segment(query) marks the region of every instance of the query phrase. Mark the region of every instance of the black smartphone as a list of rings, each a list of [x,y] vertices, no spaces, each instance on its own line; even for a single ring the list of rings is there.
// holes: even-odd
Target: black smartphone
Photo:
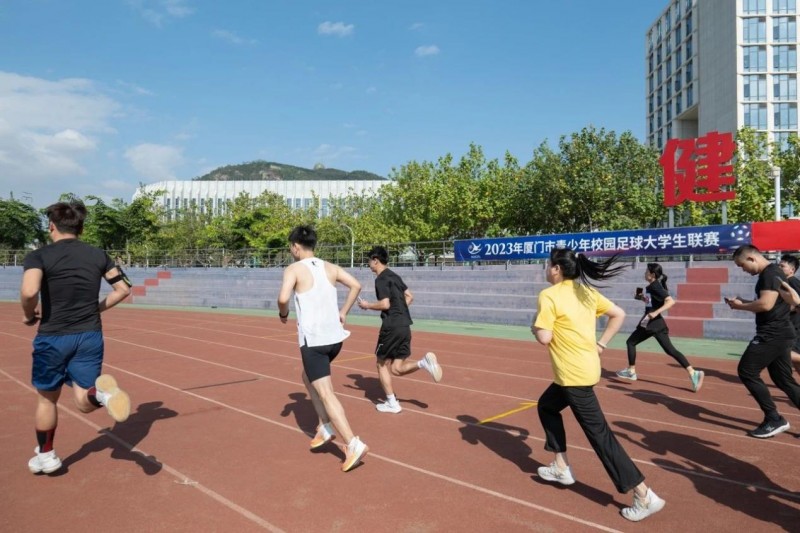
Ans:
[[[641,287],[637,287],[636,290],[636,295],[642,295],[643,293],[643,288]]]

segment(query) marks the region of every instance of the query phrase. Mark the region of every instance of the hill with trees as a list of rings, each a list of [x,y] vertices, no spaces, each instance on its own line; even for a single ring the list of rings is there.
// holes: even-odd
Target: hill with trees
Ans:
[[[360,170],[349,172],[331,168],[327,168],[320,164],[315,165],[314,169],[309,169],[280,163],[259,160],[251,162],[221,167],[195,179],[197,181],[258,181],[262,180],[277,181],[322,180],[386,180],[386,178],[370,172]]]

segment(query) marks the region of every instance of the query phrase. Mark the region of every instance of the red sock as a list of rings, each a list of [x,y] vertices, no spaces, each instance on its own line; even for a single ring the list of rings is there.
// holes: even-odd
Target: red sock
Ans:
[[[87,396],[89,401],[93,406],[98,407],[102,407],[102,404],[98,401],[96,397],[97,391],[95,386],[93,386],[87,390]]]
[[[46,453],[53,450],[53,445],[55,430],[55,428],[43,431],[36,430],[37,441],[39,446],[39,453]]]

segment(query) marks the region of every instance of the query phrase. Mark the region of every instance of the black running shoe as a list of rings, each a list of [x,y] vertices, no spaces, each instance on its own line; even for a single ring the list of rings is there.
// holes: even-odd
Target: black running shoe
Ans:
[[[755,429],[749,432],[750,436],[757,438],[770,438],[789,429],[791,425],[783,418],[781,418],[777,421],[766,420]]]

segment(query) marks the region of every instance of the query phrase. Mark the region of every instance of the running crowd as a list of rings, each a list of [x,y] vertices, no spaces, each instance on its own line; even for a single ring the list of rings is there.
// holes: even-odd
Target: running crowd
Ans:
[[[33,343],[32,382],[38,393],[35,415],[36,447],[28,465],[32,473],[51,474],[63,466],[53,447],[58,420],[57,404],[64,384],[71,386],[75,407],[85,414],[104,407],[115,421],[124,422],[130,414],[130,398],[111,375],[102,374],[104,346],[100,315],[129,296],[131,284],[122,270],[104,251],[79,241],[87,211],[81,202],[59,202],[46,208],[51,243],[26,255],[20,294],[24,324],[39,327]],[[576,483],[567,454],[567,440],[561,412],[569,407],[619,493],[633,492],[633,504],[620,510],[624,518],[637,522],[661,510],[666,502],[654,492],[609,428],[593,387],[601,380],[600,357],[625,320],[625,311],[600,293],[597,282],[617,277],[627,267],[616,258],[593,260],[570,249],[553,249],[546,265],[546,278],[550,286],[539,293],[537,311],[530,329],[538,342],[548,347],[555,378],[538,400],[538,413],[545,436],[545,450],[554,453],[551,464],[538,468],[538,476],[550,482],[568,485]],[[285,269],[277,302],[280,321],[287,324],[293,298],[304,383],[320,422],[309,448],[318,448],[340,436],[345,457],[341,469],[346,472],[360,464],[370,449],[353,431],[333,388],[330,367],[350,333],[343,328],[352,305],[379,312],[382,320],[375,349],[377,372],[387,400],[376,405],[378,412],[396,414],[402,411],[392,379],[424,369],[437,384],[444,374],[434,352],[411,361],[411,318],[409,307],[415,298],[400,276],[388,267],[388,250],[378,245],[369,251],[369,267],[375,275],[375,302],[360,299],[361,284],[343,268],[315,257],[317,234],[311,226],[297,226],[289,235],[289,250],[295,262]],[[792,364],[800,371],[800,281],[796,276],[800,263],[794,255],[783,255],[775,265],[755,247],[747,244],[735,250],[732,259],[742,270],[756,277],[755,298],[725,297],[729,308],[754,313],[757,332],[740,359],[737,374],[764,413],[764,421],[748,434],[756,438],[769,438],[789,429],[789,423],[780,415],[760,374],[766,368],[773,382],[800,409],[800,387],[792,374]],[[693,392],[700,392],[704,377],[672,343],[663,314],[675,304],[660,264],[648,263],[644,276],[647,286],[636,290],[634,298],[644,303],[644,313],[626,342],[629,365],[615,374],[622,380],[636,381],[636,346],[651,337],[686,370]],[[112,292],[98,302],[102,280],[112,286]],[[344,285],[347,293],[342,304],[338,303],[336,284]],[[608,319],[598,338],[597,317],[604,316]]]

